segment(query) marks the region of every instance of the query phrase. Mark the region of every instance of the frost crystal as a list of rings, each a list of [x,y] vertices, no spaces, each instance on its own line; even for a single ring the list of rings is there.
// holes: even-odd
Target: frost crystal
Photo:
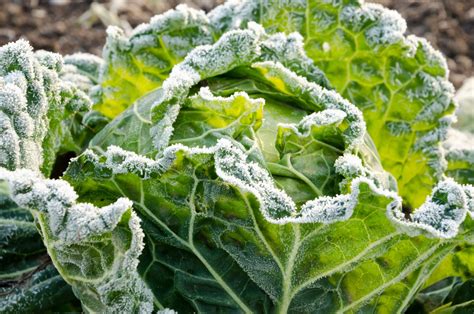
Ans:
[[[30,45],[24,39],[8,44],[0,48],[0,124],[2,135],[0,142],[0,165],[9,169],[26,168],[37,171],[41,168],[46,174],[50,171],[55,153],[61,140],[56,132],[61,132],[61,121],[79,111],[87,111],[92,104],[86,94],[76,88],[74,84],[60,80],[58,74],[62,70],[63,64],[62,58],[58,54],[42,51],[34,53]]]
[[[238,0],[231,0],[225,2],[225,4],[217,7],[208,14],[211,24],[221,31],[225,30],[242,28],[250,21],[255,21],[255,12],[258,8],[258,1]]]
[[[294,95],[296,95],[303,99],[307,99],[309,105],[307,109],[314,111],[325,109],[339,110],[345,113],[350,124],[348,131],[344,134],[347,145],[351,147],[355,147],[361,143],[365,134],[366,126],[362,114],[359,109],[342,97],[335,91],[327,90],[316,84],[309,81],[305,78],[297,75],[283,66],[281,63],[269,61],[255,63],[251,66],[261,71],[264,76],[268,78],[277,78],[284,82],[284,86]]]
[[[72,285],[77,295],[84,296],[81,300],[85,308],[100,312],[105,310],[112,312],[136,312],[151,313],[153,309],[151,293],[137,274],[138,259],[144,246],[144,236],[138,216],[131,210],[132,202],[124,198],[118,199],[115,203],[99,208],[87,203],[77,203],[78,196],[66,181],[41,179],[37,173],[24,169],[13,171],[0,168],[0,182],[6,182],[11,199],[20,206],[31,210],[40,226],[48,252],[55,254],[54,263],[65,280]],[[96,282],[93,277],[88,277],[89,267],[95,267],[94,273],[103,273],[102,277]],[[130,232],[130,239],[121,237],[124,228]],[[114,263],[100,263],[103,258]],[[92,257],[97,259],[98,255],[102,257],[95,261]],[[117,252],[112,253],[110,247]],[[89,263],[99,263],[94,266]],[[114,234],[116,239],[111,241]]]
[[[169,171],[176,159],[178,154],[182,152],[190,157],[204,155],[208,155],[214,159],[214,165],[217,175],[225,182],[245,192],[253,194],[259,200],[261,213],[269,221],[277,224],[318,222],[323,223],[331,223],[349,218],[358,202],[360,185],[365,184],[377,195],[388,198],[391,202],[391,206],[401,207],[401,200],[394,192],[390,192],[380,187],[370,178],[361,176],[351,181],[350,194],[343,194],[332,197],[322,196],[303,205],[299,212],[293,200],[282,190],[276,187],[274,181],[269,172],[256,162],[248,161],[248,156],[237,146],[228,139],[220,139],[215,146],[206,148],[191,148],[178,143],[165,149],[160,159],[154,160],[123,150],[117,147],[109,147],[102,159],[89,149],[83,156],[87,161],[92,163],[96,169],[111,171],[116,174],[134,173],[144,179],[150,179]],[[312,119],[321,123],[328,123],[332,118],[328,120],[329,113],[340,114],[339,110],[319,113],[319,118]],[[362,173],[368,172],[362,165],[360,169],[348,173],[355,177],[355,172]],[[356,160],[357,156],[344,156],[345,160]],[[346,170],[342,160],[336,163]],[[361,165],[359,160],[353,167]]]
[[[101,84],[100,89],[96,92],[98,99],[98,110],[108,116],[113,117],[125,109],[137,99],[146,93],[160,86],[171,70],[174,65],[181,61],[194,48],[202,45],[211,44],[214,40],[207,16],[202,12],[180,4],[175,10],[171,10],[163,14],[153,17],[149,23],[140,25],[134,30],[130,37],[126,37],[123,31],[116,27],[109,27],[107,31],[107,39],[103,54],[105,62],[101,67],[99,80]]]
[[[253,22],[248,30],[238,30],[229,32],[224,35],[212,46],[200,46],[189,53],[183,62],[175,66],[171,72],[168,79],[163,82],[163,97],[156,103],[152,109],[154,113],[153,120],[157,122],[155,126],[151,129],[151,133],[154,138],[154,145],[158,150],[162,150],[168,143],[173,131],[172,125],[176,119],[179,112],[180,106],[192,86],[196,84],[201,80],[210,77],[226,72],[238,66],[248,64],[260,55],[259,45],[258,44],[259,40],[264,34],[263,29],[258,25]]]
[[[307,109],[315,111],[323,109],[336,109],[344,111],[349,116],[350,127],[346,135],[347,142],[356,147],[361,141],[365,132],[365,124],[360,111],[337,93],[325,89],[285,68],[283,64],[289,64],[298,71],[303,73],[312,78],[318,77],[320,73],[303,51],[301,37],[293,33],[287,37],[282,34],[267,36],[260,25],[250,22],[247,30],[235,30],[227,32],[213,45],[200,46],[190,52],[183,62],[175,66],[171,72],[169,78],[163,82],[163,96],[153,106],[153,120],[156,124],[151,130],[156,150],[162,150],[168,143],[173,131],[173,124],[179,112],[180,107],[192,86],[196,85],[201,80],[227,72],[239,66],[251,66],[262,72],[264,76],[271,78],[276,77],[294,94],[300,96],[310,94],[310,102],[315,106]],[[268,61],[277,58],[283,63]],[[321,84],[326,84],[325,79],[320,78]]]
[[[392,209],[388,211],[388,216],[403,230],[410,234],[415,235],[425,232],[439,238],[452,238],[456,236],[460,226],[466,216],[468,206],[465,192],[462,186],[448,178],[437,185],[430,196],[429,195],[421,207],[417,209],[411,214],[409,218],[406,218],[404,213],[399,209]]]

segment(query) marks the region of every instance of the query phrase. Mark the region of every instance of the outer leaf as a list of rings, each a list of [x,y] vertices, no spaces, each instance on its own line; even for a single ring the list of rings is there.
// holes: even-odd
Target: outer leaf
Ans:
[[[445,258],[440,264],[425,285],[427,287],[436,283],[450,276],[455,276],[460,279],[464,281],[470,278],[474,277],[474,247],[471,243],[471,245],[462,245],[458,247]]]
[[[71,289],[62,279],[52,265],[29,211],[19,207],[7,197],[5,186],[2,185],[0,196],[0,259],[2,267],[0,274],[0,312],[5,313],[13,313],[39,311],[45,311],[60,303],[65,304],[75,299]]]
[[[422,290],[418,293],[414,302],[407,311],[407,313],[431,313],[435,309],[439,307],[444,303],[451,291],[457,287],[463,281],[458,277],[448,277]]]
[[[13,172],[0,168],[0,182],[7,185],[10,198],[20,206],[29,209],[34,214],[49,255],[62,277],[72,286],[75,293],[81,301],[84,309],[89,312],[136,312],[152,312],[151,296],[148,289],[141,280],[136,272],[139,256],[143,247],[143,236],[138,219],[131,209],[131,203],[125,199],[119,199],[115,203],[100,209],[90,204],[76,203],[77,195],[65,181],[40,179],[33,171],[19,170]]]
[[[156,298],[165,306],[178,306],[177,311],[299,312],[320,310],[335,311],[392,311],[405,308],[431,272],[445,255],[473,229],[467,224],[460,225],[466,214],[464,191],[444,199],[445,186],[439,187],[419,216],[399,217],[393,213],[401,212],[401,199],[390,188],[391,182],[380,167],[376,153],[370,147],[370,140],[364,140],[364,124],[360,112],[347,101],[290,71],[281,64],[266,60],[261,48],[268,38],[257,25],[250,24],[250,29],[228,32],[215,45],[196,48],[172,72],[160,92],[152,93],[136,104],[151,108],[150,121],[146,125],[152,136],[140,133],[146,144],[152,139],[158,156],[156,160],[114,146],[87,152],[72,162],[65,177],[78,190],[84,201],[105,205],[121,196],[131,198],[143,220],[148,252],[142,258],[139,271],[152,288]],[[141,114],[133,117],[130,110],[125,119],[117,118],[117,125],[110,134],[120,142],[117,129],[132,130]],[[454,239],[444,240],[408,236],[398,229],[401,225],[409,231]],[[445,184],[458,192],[455,182]],[[150,100],[152,95],[159,96],[154,104]],[[331,183],[320,179],[329,175]],[[398,223],[392,225],[386,214]],[[137,107],[134,112],[148,112]],[[131,149],[143,147],[132,144]],[[459,228],[460,236],[453,238]],[[199,88],[204,82],[208,88]]]
[[[209,22],[204,12],[191,9],[184,5],[180,5],[175,9],[153,18],[149,24],[143,24],[136,28],[129,38],[125,37],[121,29],[110,27],[107,31],[108,35],[104,52],[105,66],[102,67],[100,79],[101,85],[101,99],[95,108],[108,117],[114,117],[126,109],[138,98],[150,91],[160,86],[174,65],[182,60],[190,50],[197,46],[213,43],[214,39],[209,28]]]
[[[87,109],[90,103],[86,95],[71,84],[62,81],[57,77],[62,65],[62,59],[57,55],[44,52],[34,52],[27,42],[21,40],[0,48],[0,118],[1,122],[0,165],[13,170],[22,166],[39,172],[40,168],[46,173],[50,172],[64,133],[62,118],[67,119],[79,111]],[[16,205],[9,197],[2,183],[0,194],[0,213],[2,217],[0,222],[2,273],[2,296],[1,309],[5,312],[12,312],[38,310],[46,310],[57,304],[59,299],[66,304],[74,298],[70,288],[61,278],[53,266],[48,266],[51,262],[47,256],[46,251],[29,211]]]
[[[446,130],[451,122],[449,115],[453,113],[455,107],[452,101],[454,89],[447,79],[446,60],[425,41],[412,36],[404,37],[406,22],[395,12],[374,4],[365,4],[361,1],[332,1],[313,0],[291,1],[272,0],[248,1],[230,1],[209,14],[212,24],[223,32],[229,29],[245,26],[248,21],[258,21],[270,32],[279,31],[291,32],[296,30],[302,34],[306,52],[322,70],[339,93],[348,99],[363,111],[369,133],[372,137],[379,152],[384,167],[394,175],[407,207],[412,209],[421,205],[443,173],[444,164],[439,144],[444,138]]]
[[[60,311],[69,305],[69,311],[81,311],[75,303],[78,302],[73,293],[70,286],[63,280],[55,268],[51,265],[46,265],[44,269],[40,269],[32,273],[31,277],[24,278],[20,281],[4,283],[0,289],[0,310],[4,313],[31,313],[35,312]]]
[[[49,174],[54,162],[56,153],[60,147],[63,134],[62,125],[63,121],[74,115],[75,112],[87,110],[91,104],[89,98],[72,84],[61,81],[58,77],[62,64],[62,58],[58,55],[42,51],[34,53],[27,42],[22,40],[0,47],[0,116],[2,135],[0,142],[0,165],[12,169],[23,167],[34,170],[41,169],[43,173]]]
[[[474,309],[474,296],[473,292],[474,284],[474,280],[470,279],[463,283],[457,282],[447,296],[443,299],[441,304],[438,302],[434,302],[438,307],[434,309],[429,309],[432,310],[428,313],[456,313],[460,314],[465,313],[471,313]]]
[[[398,232],[385,216],[385,208],[391,200],[373,193],[369,184],[362,182],[359,187],[358,201],[351,219],[331,225],[289,223],[283,225],[270,223],[267,219],[283,222],[288,215],[284,193],[272,188],[263,169],[255,163],[243,160],[247,157],[227,140],[221,140],[214,149],[202,149],[173,146],[165,151],[162,159],[155,161],[112,147],[102,157],[89,152],[73,162],[67,173],[67,179],[75,184],[83,199],[97,203],[108,202],[122,195],[131,198],[142,217],[147,240],[147,253],[143,256],[139,269],[142,276],[153,288],[156,298],[163,304],[177,306],[178,311],[193,311],[207,312],[216,310],[300,312],[325,309],[331,311],[365,310],[369,308],[388,311],[406,306],[413,295],[442,256],[448,252],[455,244],[423,237],[411,238]],[[261,190],[251,182],[260,182]],[[253,172],[247,172],[246,167],[252,167]]]
[[[91,110],[86,112],[82,112],[74,115],[73,119],[67,119],[62,121],[63,138],[60,149],[58,153],[65,155],[66,158],[59,158],[59,161],[65,160],[66,165],[68,161],[67,157],[72,154],[79,155],[88,146],[89,142],[110,120],[97,111]],[[96,56],[84,53],[76,53],[78,54],[69,55],[64,58],[64,66],[60,74],[62,80],[75,85],[92,99],[96,101],[99,93],[98,88],[99,73],[100,69],[104,64],[103,60]]]

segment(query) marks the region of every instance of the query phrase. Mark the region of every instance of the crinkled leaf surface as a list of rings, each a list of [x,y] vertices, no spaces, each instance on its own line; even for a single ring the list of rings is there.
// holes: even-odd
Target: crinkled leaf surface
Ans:
[[[440,144],[451,121],[449,116],[455,109],[452,99],[454,89],[447,79],[447,70],[444,58],[424,40],[411,36],[405,37],[406,23],[397,13],[374,4],[365,4],[361,1],[325,1],[319,0],[285,1],[274,0],[250,1],[230,1],[208,14],[212,24],[222,31],[242,27],[249,21],[258,21],[269,31],[298,32],[304,37],[304,48],[308,55],[323,72],[338,92],[363,111],[368,130],[380,154],[383,166],[396,177],[401,195],[407,207],[414,208],[420,206],[442,175],[444,167]]]
[[[102,156],[89,152],[73,162],[67,173],[67,179],[74,183],[83,200],[106,204],[123,195],[132,199],[142,219],[146,240],[146,250],[141,259],[139,271],[161,304],[174,307],[179,311],[193,311],[206,312],[220,310],[246,312],[252,311],[267,312],[304,312],[324,309],[330,311],[369,310],[390,311],[406,307],[414,294],[444,255],[450,251],[456,241],[442,241],[421,236],[413,238],[402,234],[386,217],[386,208],[391,199],[376,194],[367,182],[359,185],[358,201],[351,219],[330,225],[313,223],[302,224],[298,223],[276,224],[268,222],[268,215],[279,218],[289,215],[277,207],[262,211],[266,201],[260,193],[248,193],[252,188],[238,188],[235,176],[242,173],[242,167],[253,165],[243,161],[238,169],[232,168],[235,148],[220,142],[215,150],[171,147],[158,162],[113,147]]]
[[[34,215],[49,256],[64,280],[71,285],[76,295],[81,301],[83,310],[87,312],[151,312],[153,307],[149,290],[138,276],[136,269],[139,256],[143,247],[143,237],[138,218],[131,209],[131,202],[125,199],[119,199],[113,204],[100,208],[84,203],[76,203],[77,196],[69,184],[63,181],[42,179],[37,173],[24,169],[12,171],[0,167],[0,182],[9,196],[19,207],[29,209]],[[34,290],[19,291],[18,296],[19,300],[23,299],[28,302],[35,301],[41,302],[49,294],[61,294],[60,288],[67,290],[62,280],[54,276],[54,269],[52,275],[35,272],[34,284],[40,285]],[[7,306],[15,305],[7,296],[5,300]],[[41,246],[37,250],[44,251]],[[14,291],[13,298],[17,297]]]
[[[96,110],[90,110],[88,111],[76,113],[73,118],[62,120],[62,126],[63,138],[58,153],[59,154],[56,163],[62,162],[67,163],[68,161],[67,157],[73,154],[78,155],[88,146],[89,142],[109,121],[109,119]],[[78,53],[64,57],[64,65],[60,73],[60,79],[73,84],[92,99],[96,100],[98,94],[100,94],[98,90],[99,71],[104,64],[103,60],[93,55],[85,53]],[[60,165],[56,164],[56,169],[65,167],[59,167]],[[56,175],[61,175],[61,172]]]
[[[92,105],[87,95],[73,84],[61,80],[58,75],[64,62],[59,55],[43,51],[34,52],[29,44],[22,39],[16,42],[8,44],[0,48],[0,117],[2,136],[0,140],[0,166],[10,169],[27,168],[36,171],[40,170],[48,176],[53,166],[57,152],[60,148],[64,133],[63,126],[64,121],[73,117],[76,112],[87,111]]]
[[[6,194],[6,187],[2,184],[0,195],[0,259],[2,267],[0,273],[0,312],[5,313],[23,313],[37,311],[45,311],[51,309],[58,304],[66,304],[75,300],[71,288],[67,285],[53,266],[34,223],[33,218],[29,211],[18,206]]]
[[[196,48],[173,70],[160,91],[150,93],[115,121],[107,136],[99,133],[100,144],[72,161],[64,177],[78,192],[80,199],[102,207],[121,197],[129,198],[143,221],[147,249],[140,260],[139,273],[152,290],[158,303],[185,312],[203,312],[224,311],[248,312],[375,311],[389,312],[406,308],[441,259],[471,231],[470,220],[463,222],[467,214],[465,196],[460,185],[448,180],[439,184],[417,215],[407,217],[402,211],[400,197],[392,190],[393,184],[381,167],[371,141],[364,137],[365,126],[360,112],[342,97],[309,81],[263,55],[262,48],[268,38],[257,25],[251,25],[249,29],[227,33],[215,45]],[[127,132],[132,135],[128,150],[109,144],[124,143]],[[141,116],[150,122],[144,126],[152,134],[139,132]],[[137,134],[147,145],[138,146]]]
[[[100,98],[95,108],[108,117],[114,117],[126,109],[137,99],[153,89],[158,88],[167,77],[173,66],[181,61],[189,51],[198,46],[212,43],[214,39],[211,33],[208,19],[204,12],[189,8],[183,4],[174,10],[170,10],[164,14],[155,16],[148,24],[143,24],[136,28],[130,37],[126,37],[118,27],[110,27],[107,32],[107,40],[104,50],[105,65],[101,68],[100,79],[101,86],[100,93]]]
[[[90,105],[90,101],[85,94],[73,84],[60,80],[59,76],[62,66],[62,58],[58,55],[41,51],[35,53],[26,41],[20,41],[0,47],[0,108],[1,124],[0,165],[11,170],[18,168],[27,168],[37,172],[41,169],[45,174],[51,171],[56,155],[67,131],[62,126],[77,112],[86,110]],[[1,216],[0,231],[1,237],[2,287],[0,307],[2,312],[50,311],[59,302],[67,303],[75,300],[71,289],[64,281],[52,265],[29,210],[17,205],[11,199],[3,182],[0,191],[0,212]]]

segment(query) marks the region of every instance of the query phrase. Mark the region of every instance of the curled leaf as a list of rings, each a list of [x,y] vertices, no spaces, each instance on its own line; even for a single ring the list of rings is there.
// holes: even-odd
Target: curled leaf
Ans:
[[[0,142],[0,165],[9,169],[26,168],[42,172],[48,175],[51,171],[63,137],[63,124],[77,112],[81,112],[89,110],[91,102],[87,95],[73,84],[59,79],[59,73],[63,65],[62,59],[59,55],[43,51],[34,52],[29,44],[22,39],[16,42],[8,44],[0,48],[0,120],[2,135]]]
[[[76,202],[78,196],[67,182],[59,180],[49,180],[40,178],[36,173],[25,169],[10,171],[0,168],[0,181],[7,185],[10,198],[19,206],[29,209],[33,214],[39,226],[43,241],[54,264],[63,278],[72,286],[75,293],[81,301],[84,309],[90,312],[110,311],[115,312],[123,311],[130,312],[151,312],[153,307],[149,290],[141,280],[136,271],[139,256],[143,248],[143,235],[138,218],[131,208],[132,202],[123,198],[110,205],[98,208],[90,204]]]

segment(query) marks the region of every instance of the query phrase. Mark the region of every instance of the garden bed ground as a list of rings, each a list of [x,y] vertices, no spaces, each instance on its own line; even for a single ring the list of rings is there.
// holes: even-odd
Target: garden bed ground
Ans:
[[[199,7],[207,11],[222,1],[208,0],[181,1],[145,0],[120,1],[114,0],[115,4],[119,4],[116,15],[106,13],[101,19],[95,14],[91,14],[91,1],[81,0],[0,0],[0,45],[13,41],[21,37],[28,39],[36,49],[45,49],[66,54],[80,51],[89,52],[100,55],[105,38],[105,27],[104,22],[114,22],[114,16],[123,21],[128,21],[131,27],[147,21],[154,15],[173,7],[180,3],[185,2],[195,7]],[[466,78],[474,75],[474,0],[373,0],[398,11],[407,19],[409,32],[426,38],[446,55],[451,73],[450,79],[458,88]],[[101,1],[107,8],[114,10],[107,1]],[[100,15],[102,11],[96,10]]]

